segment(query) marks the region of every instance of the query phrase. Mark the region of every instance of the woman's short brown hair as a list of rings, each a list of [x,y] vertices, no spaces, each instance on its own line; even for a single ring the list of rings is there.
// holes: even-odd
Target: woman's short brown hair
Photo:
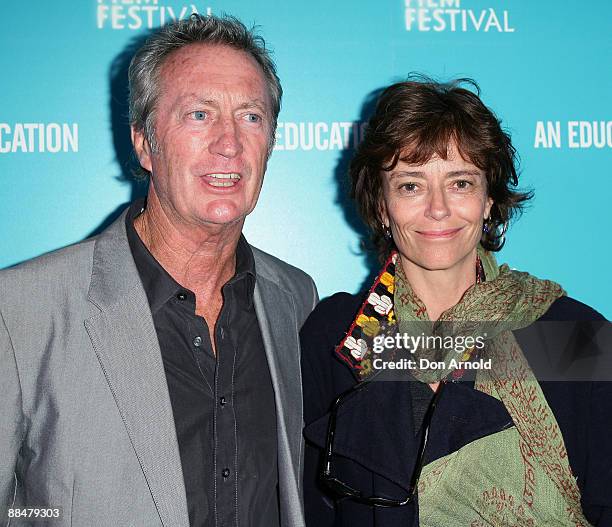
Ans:
[[[393,241],[385,239],[380,214],[380,206],[382,198],[382,173],[393,169],[400,159],[411,164],[424,164],[435,155],[447,160],[449,144],[454,141],[461,156],[486,174],[488,196],[494,201],[481,241],[484,248],[496,252],[504,245],[504,235],[508,222],[521,210],[524,203],[532,197],[532,192],[520,192],[515,189],[518,183],[517,156],[508,133],[504,132],[496,115],[480,101],[478,85],[472,79],[460,79],[447,83],[438,83],[419,75],[417,79],[392,84],[381,93],[374,113],[367,124],[363,138],[356,150],[349,169],[351,196],[356,202],[359,213],[372,233],[372,241],[383,261],[394,247]],[[476,93],[461,86],[468,84]]]

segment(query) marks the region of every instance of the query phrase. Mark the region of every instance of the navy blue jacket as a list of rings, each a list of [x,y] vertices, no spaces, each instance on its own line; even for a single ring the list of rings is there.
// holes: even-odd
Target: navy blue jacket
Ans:
[[[419,526],[417,501],[400,508],[374,508],[347,500],[335,502],[319,487],[317,479],[322,449],[325,443],[329,409],[336,397],[356,384],[356,380],[350,369],[335,356],[334,349],[345,335],[365,296],[339,293],[320,303],[307,320],[301,332],[305,430],[306,440],[304,486],[306,527],[415,527]],[[421,382],[373,382],[347,399],[338,415],[335,443],[334,471],[342,480],[367,494],[400,498],[406,495],[421,439],[420,417],[433,392]],[[583,510],[589,522],[598,527],[612,527],[612,382],[572,382],[540,381],[541,387],[561,429],[572,469],[581,492]],[[425,460],[426,464],[455,451],[474,440],[513,426],[511,418],[501,402],[473,388],[473,381],[446,384],[432,418]],[[552,304],[540,321],[558,321],[564,324],[535,324],[514,333],[538,379],[538,368],[545,368],[542,350],[554,349],[556,363],[575,364],[580,359],[602,354],[600,332],[609,330],[609,324],[593,309],[569,297],[562,297]],[[612,353],[612,349],[605,345],[606,358]]]

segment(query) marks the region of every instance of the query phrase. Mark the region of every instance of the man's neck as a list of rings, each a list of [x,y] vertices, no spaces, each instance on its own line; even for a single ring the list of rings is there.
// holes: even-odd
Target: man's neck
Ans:
[[[196,296],[205,298],[220,295],[221,287],[234,275],[236,263],[236,249],[241,234],[242,222],[227,226],[214,225],[208,226],[195,226],[173,221],[154,197],[148,204],[147,209],[134,220],[134,226],[140,238],[149,251],[165,270],[182,286],[194,292]]]

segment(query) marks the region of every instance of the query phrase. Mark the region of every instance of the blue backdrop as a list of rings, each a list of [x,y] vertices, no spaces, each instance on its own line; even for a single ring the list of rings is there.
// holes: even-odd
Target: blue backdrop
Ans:
[[[511,133],[522,160],[522,185],[536,190],[533,205],[511,229],[500,259],[519,269],[560,282],[571,295],[595,307],[610,319],[612,312],[611,286],[606,274],[611,259],[609,202],[612,137],[611,105],[612,71],[610,67],[612,4],[606,0],[566,3],[549,0],[333,0],[290,1],[210,0],[189,3],[183,0],[53,0],[33,2],[5,2],[0,20],[2,95],[0,119],[0,169],[2,204],[0,211],[0,268],[82,239],[106,225],[124,204],[145,190],[128,180],[130,151],[125,99],[127,62],[133,48],[149,29],[175,17],[185,17],[195,11],[234,14],[248,24],[257,23],[273,51],[285,92],[275,151],[270,162],[259,205],[245,225],[248,241],[308,271],[315,279],[323,297],[337,290],[358,291],[371,270],[371,262],[359,250],[361,228],[344,194],[344,171],[372,92],[417,70],[443,80],[467,76],[479,81],[484,102],[493,108]]]

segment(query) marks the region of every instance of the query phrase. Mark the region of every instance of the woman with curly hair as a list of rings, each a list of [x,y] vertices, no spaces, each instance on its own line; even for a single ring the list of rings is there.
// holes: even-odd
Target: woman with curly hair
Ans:
[[[604,321],[598,312],[567,296],[560,285],[498,264],[494,255],[503,245],[508,224],[532,194],[519,191],[515,149],[493,113],[468,86],[478,89],[472,81],[459,80],[445,85],[422,79],[396,83],[383,91],[350,166],[352,196],[377,248],[382,266],[370,289],[358,295],[339,293],[320,303],[302,329],[302,357],[306,430],[305,501],[307,526],[385,527],[571,526],[612,525],[612,442],[608,441],[612,418],[612,383],[596,382],[593,368],[575,373],[580,358],[602,356],[593,338]]]

